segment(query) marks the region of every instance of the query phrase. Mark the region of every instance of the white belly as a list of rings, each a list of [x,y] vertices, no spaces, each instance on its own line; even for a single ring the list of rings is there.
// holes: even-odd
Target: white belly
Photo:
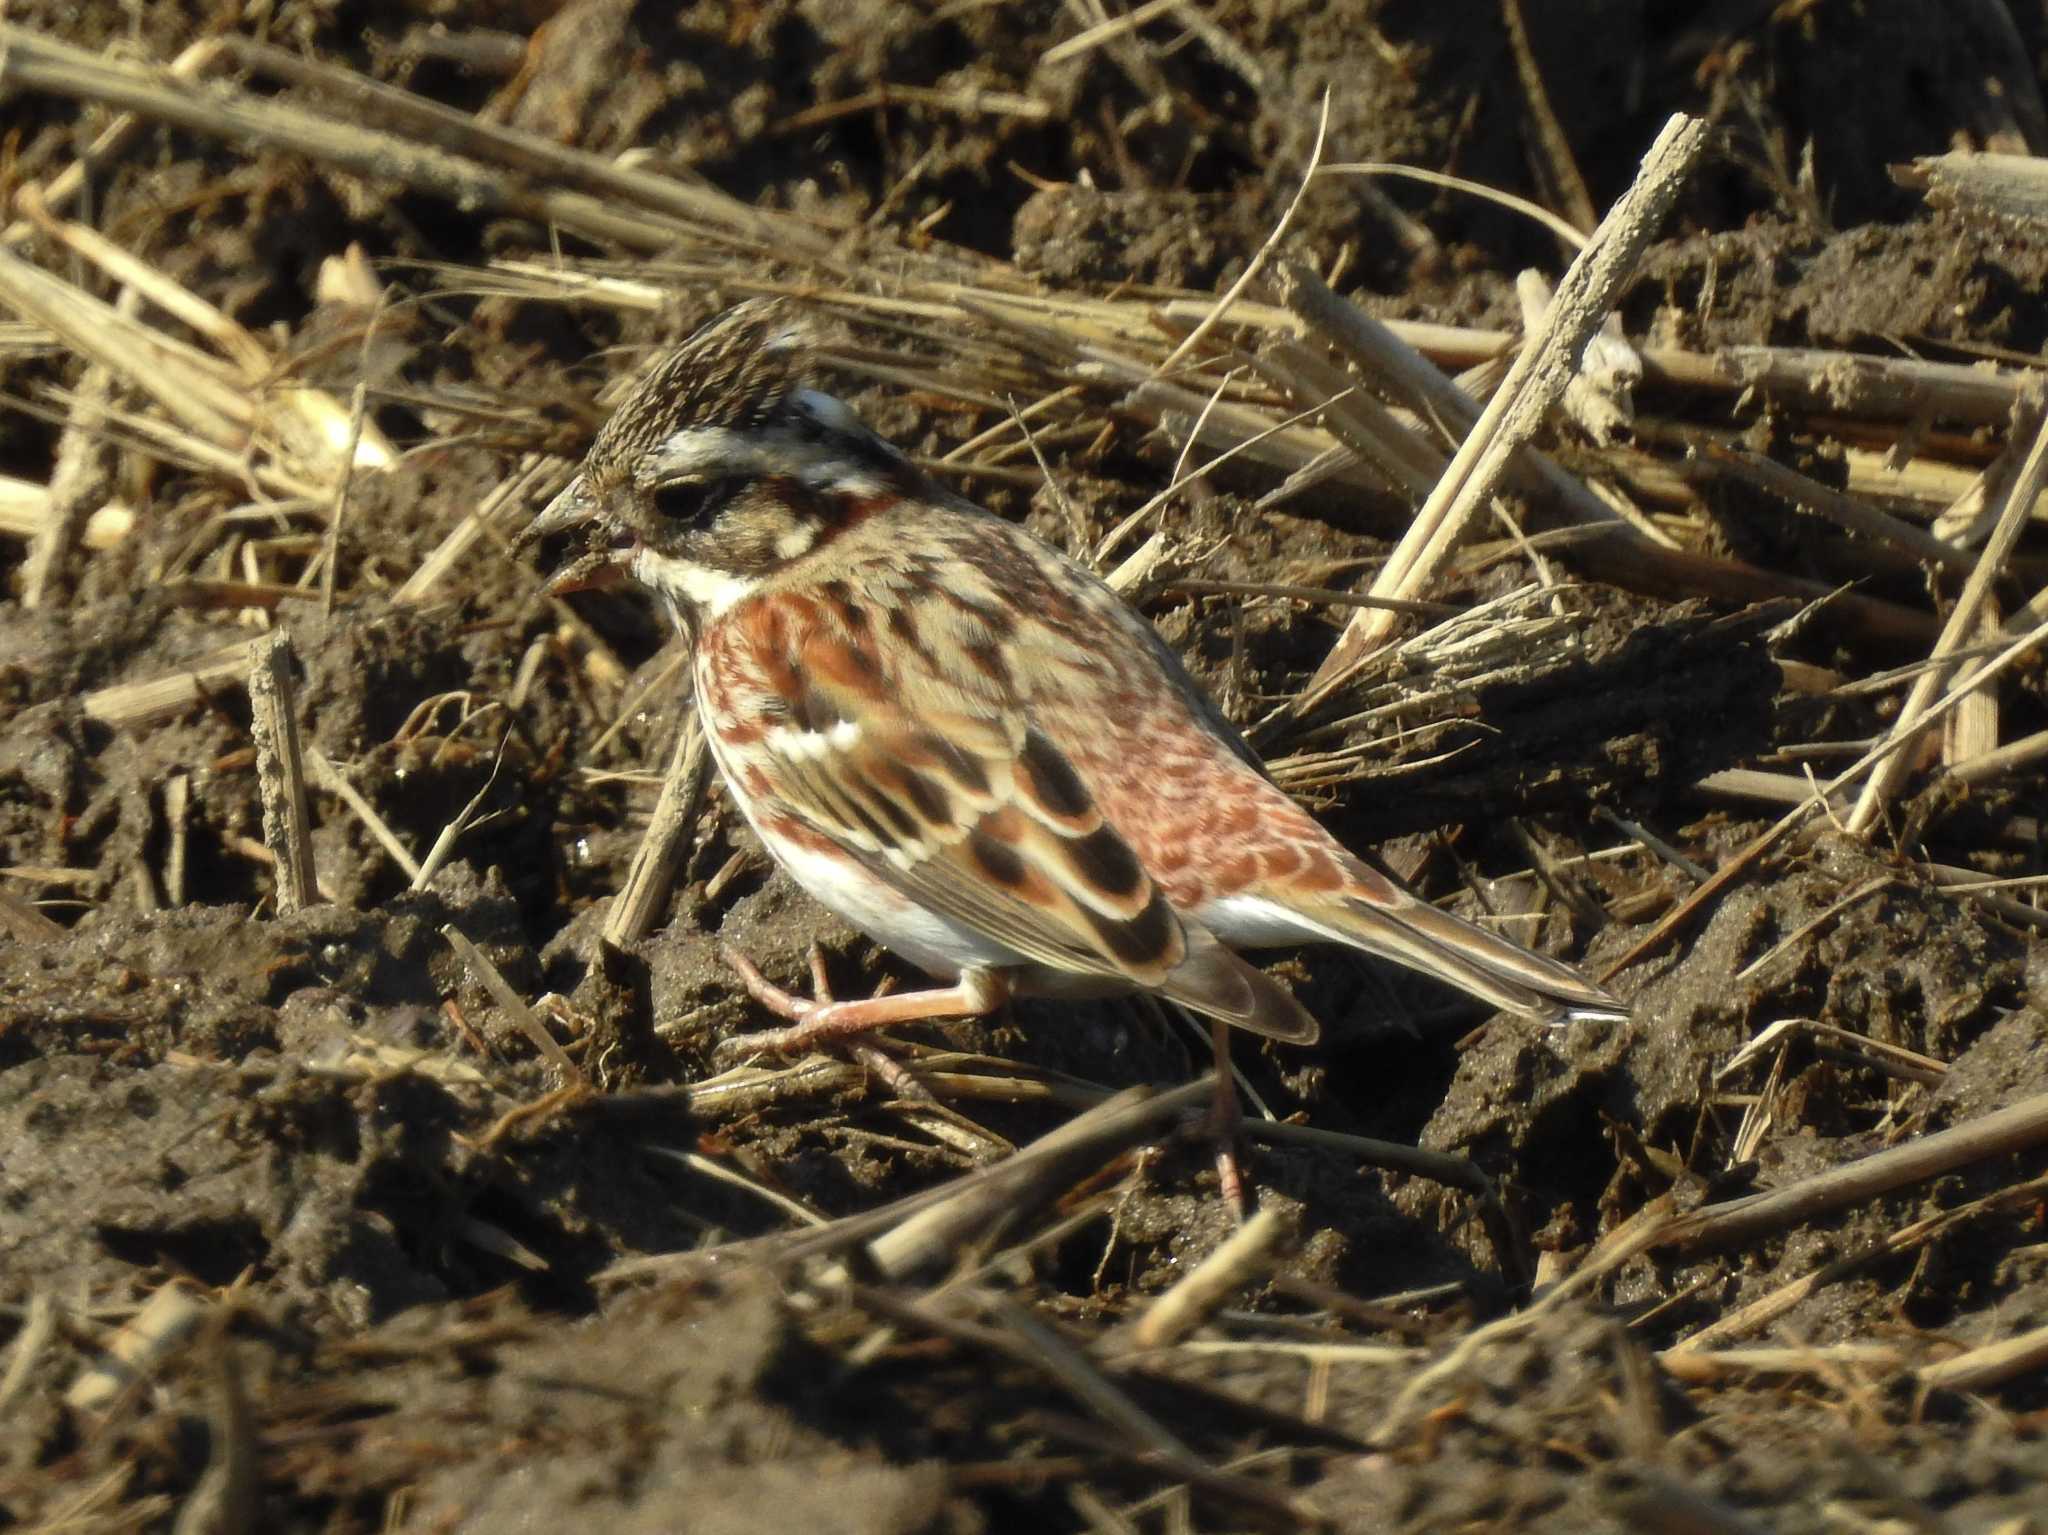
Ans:
[[[1027,962],[1013,950],[920,905],[847,858],[820,853],[775,837],[755,826],[765,846],[811,896],[879,944],[933,974],[951,979],[969,967],[1018,965]]]

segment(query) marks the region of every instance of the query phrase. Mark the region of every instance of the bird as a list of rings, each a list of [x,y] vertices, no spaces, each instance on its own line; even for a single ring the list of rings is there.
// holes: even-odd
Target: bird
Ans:
[[[1252,750],[1149,622],[1091,571],[1031,533],[941,486],[822,385],[817,341],[788,300],[755,298],[731,307],[651,365],[603,423],[573,479],[533,518],[519,543],[580,529],[588,548],[553,577],[555,592],[632,580],[648,590],[689,643],[700,725],[729,795],[771,856],[818,902],[934,979],[931,987],[866,998],[797,997],[731,955],[749,992],[789,1025],[743,1035],[749,1048],[787,1053],[898,1023],[986,1016],[1014,997],[1085,998],[1150,993],[1221,1024],[1300,1046],[1319,1039],[1318,1020],[1240,950],[1335,942],[1430,975],[1512,1015],[1549,1021],[1627,1015],[1623,1003],[1567,966],[1430,905],[1354,855],[1271,779]]]

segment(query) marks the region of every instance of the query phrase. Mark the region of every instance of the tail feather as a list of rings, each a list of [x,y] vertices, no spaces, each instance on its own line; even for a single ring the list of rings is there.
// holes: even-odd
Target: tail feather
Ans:
[[[1399,900],[1389,903],[1354,897],[1342,903],[1350,919],[1333,934],[1355,946],[1433,975],[1505,1010],[1536,1019],[1551,1020],[1562,1014],[1576,1018],[1627,1018],[1627,1005],[1565,964],[1533,951],[1397,890]]]
[[[1262,896],[1215,904],[1184,922],[1188,954],[1159,987],[1164,995],[1194,1010],[1255,1033],[1293,1043],[1314,1043],[1319,1026],[1287,989],[1241,958],[1235,948],[1321,940],[1342,943],[1441,980],[1499,1009],[1541,1022],[1628,1018],[1627,1005],[1569,967],[1429,904],[1376,876],[1314,903],[1285,902]]]
[[[1241,947],[1320,940],[1342,943],[1441,980],[1503,1010],[1541,1021],[1628,1017],[1627,1005],[1571,968],[1434,907],[1362,868],[1360,880],[1346,891],[1304,903],[1257,895],[1214,904],[1203,914],[1219,937]]]

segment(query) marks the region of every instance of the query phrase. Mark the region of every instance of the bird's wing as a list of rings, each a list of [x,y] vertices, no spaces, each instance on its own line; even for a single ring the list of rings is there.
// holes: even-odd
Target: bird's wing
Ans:
[[[1295,1042],[1312,1041],[1317,1026],[1288,993],[1171,906],[1120,832],[1108,822],[1067,753],[1035,725],[1022,692],[949,645],[950,664],[927,652],[895,665],[839,625],[753,624],[782,637],[781,674],[804,679],[791,717],[737,749],[777,808],[825,837],[911,900],[1039,964],[1077,975],[1122,980],[1248,1030]]]

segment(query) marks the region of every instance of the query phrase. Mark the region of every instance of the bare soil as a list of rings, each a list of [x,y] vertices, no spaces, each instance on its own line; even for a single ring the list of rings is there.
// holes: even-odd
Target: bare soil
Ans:
[[[1693,1384],[1650,1362],[1697,1329],[1918,1221],[2048,1173],[2042,1151],[1989,1160],[1729,1249],[1652,1248],[1433,1383],[1423,1419],[1389,1437],[1417,1366],[1318,1358],[1307,1344],[1449,1346],[1554,1275],[1657,1198],[1706,1203],[1791,1181],[2048,1090],[2048,954],[2040,926],[1926,883],[1914,858],[2010,877],[2043,872],[2040,777],[1909,797],[1871,843],[1820,824],[1740,879],[1682,937],[1619,974],[1634,1020],[1539,1033],[1337,951],[1274,960],[1327,1031],[1317,1051],[1237,1050],[1260,1098],[1311,1127],[1465,1154],[1498,1186],[1514,1254],[1466,1193],[1323,1144],[1256,1143],[1249,1175],[1293,1233],[1279,1276],[1244,1290],[1210,1333],[1274,1349],[1149,1355],[1113,1379],[1192,1454],[1292,1501],[1259,1505],[1129,1448],[1042,1366],[887,1313],[880,1291],[737,1262],[620,1284],[611,1265],[789,1229],[784,1211],[674,1155],[692,1153],[830,1218],[934,1186],[1072,1117],[1050,1101],[963,1104],[979,1135],[935,1134],[869,1075],[724,1115],[688,1105],[720,1038],[762,1023],[716,955],[723,940],[796,986],[818,941],[842,996],[910,975],[798,893],[713,790],[659,930],[621,956],[597,945],[685,713],[672,639],[630,594],[544,601],[536,561],[487,539],[435,603],[400,605],[391,593],[527,452],[577,453],[602,415],[598,387],[728,300],[705,282],[656,314],[477,294],[462,270],[551,250],[549,232],[278,152],[151,125],[98,174],[83,218],[254,329],[310,350],[318,263],[359,242],[406,311],[408,358],[370,407],[405,459],[353,484],[332,604],[288,602],[303,733],[416,854],[479,795],[482,816],[423,894],[332,793],[315,794],[315,861],[327,902],[277,915],[241,688],[132,727],[91,716],[94,690],[164,675],[252,632],[244,616],[173,597],[162,578],[247,493],[227,472],[124,449],[112,490],[140,513],[122,543],[73,558],[54,604],[22,604],[27,544],[0,537],[0,881],[62,932],[0,939],[0,1341],[0,1524],[38,1529],[929,1531],[1327,1526],[1344,1530],[2038,1529],[2048,1502],[2048,1386],[2038,1368],[1979,1393],[1923,1392],[1894,1364]],[[1047,67],[1081,6],[801,4],[342,7],[289,0],[269,14],[270,42],[607,155],[634,148],[753,203],[833,222],[878,273],[901,246],[979,251],[1062,291],[1219,290],[1242,272],[1296,187],[1327,88],[1331,161],[1403,160],[1570,209],[1498,10],[1413,3],[1223,3]],[[1756,343],[2031,360],[2048,339],[2048,240],[1924,209],[1884,168],[1961,142],[2048,151],[2030,64],[2044,54],[2039,10],[1992,3],[1678,7],[1585,0],[1525,11],[1531,57],[1593,210],[1613,202],[1666,113],[1714,116],[1719,146],[1623,300],[1626,327],[1700,348]],[[1703,776],[1881,732],[1901,693],[1796,690],[1793,671],[1861,677],[1925,654],[1830,625],[1584,585],[1566,638],[1448,722],[1317,801],[1332,828],[1439,899],[1527,891],[1531,844],[1565,860],[1640,826],[1710,868],[1778,814],[1700,793]],[[1562,266],[1554,238],[1493,204],[1411,183],[1328,178],[1307,196],[1288,247],[1380,316],[1515,328],[1514,272]],[[2048,1247],[2040,1198],[1995,1207],[1819,1287],[1743,1342],[1958,1350],[2048,1325]],[[1101,1172],[1099,1202],[1003,1274],[1012,1295],[1071,1345],[1111,1358],[1120,1329],[1232,1232],[1206,1143],[1190,1133]],[[1406,508],[1330,497],[1256,508],[1272,479],[1215,476],[1169,513],[1208,579],[1347,586],[1391,545]],[[990,1025],[916,1031],[920,1040],[1111,1088],[1186,1081],[1207,1047],[1136,1007],[1023,1005]],[[1152,592],[1146,611],[1245,722],[1299,689],[1331,646],[1345,609]],[[1055,497],[1017,473],[961,488],[1079,549],[1159,489],[1175,455],[1129,429],[1047,441]],[[1723,487],[1702,508],[1719,552],[1945,613],[1925,571],[1849,569],[1816,526]],[[0,473],[47,483],[80,359],[29,328],[0,339]],[[1580,877],[1598,920],[1556,900],[1528,938],[1595,971],[1625,954],[1690,880],[1647,859]],[[93,1411],[65,1395],[136,1307],[169,1284],[232,1305]],[[27,4],[8,20],[74,43],[168,58],[228,17],[199,7]],[[559,991],[579,1021],[562,1037],[597,1091],[551,1101],[552,1075],[440,934],[453,923],[528,997]],[[52,94],[13,92],[4,175],[11,187],[59,170],[105,116]],[[939,455],[997,420],[940,395],[863,383],[847,391],[878,429]],[[1781,1018],[1809,1018],[1933,1060],[1912,1080],[1810,1034],[1726,1077],[1733,1053]],[[1843,443],[1746,398],[1712,421],[1823,477]],[[1040,117],[885,99],[974,86],[1043,102]],[[2047,725],[2038,665],[2002,693],[2006,740]],[[1483,601],[1529,578],[1524,563],[1461,574],[1441,600]],[[190,790],[180,889],[168,877],[175,782]],[[1772,1112],[1752,1155],[1734,1155],[1745,1094]],[[348,398],[353,349],[310,366]],[[461,62],[422,44],[427,27],[476,45]]]

